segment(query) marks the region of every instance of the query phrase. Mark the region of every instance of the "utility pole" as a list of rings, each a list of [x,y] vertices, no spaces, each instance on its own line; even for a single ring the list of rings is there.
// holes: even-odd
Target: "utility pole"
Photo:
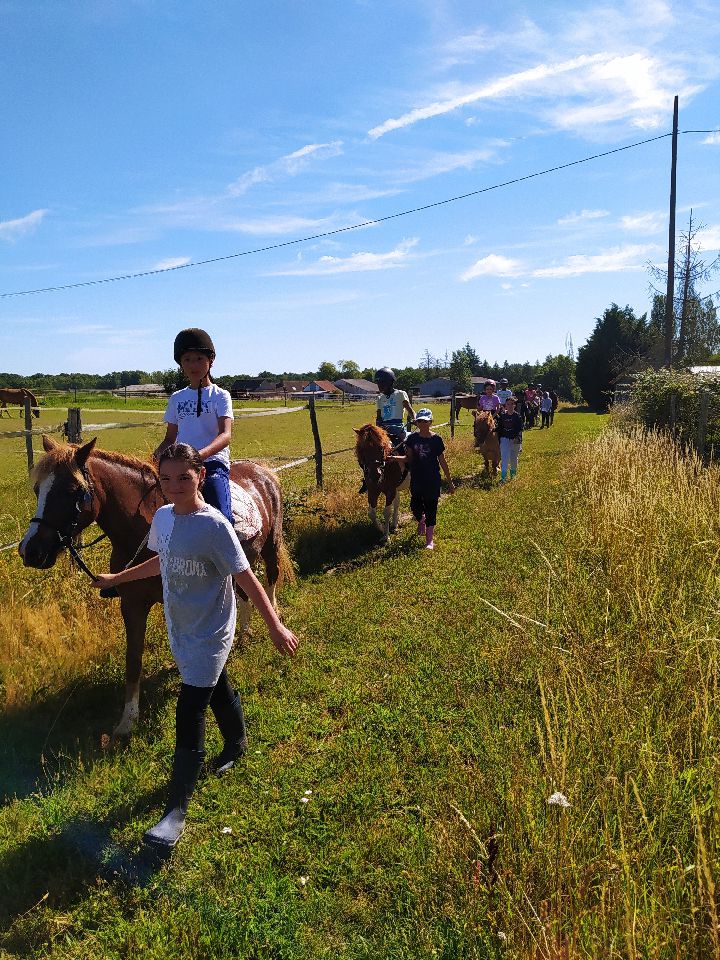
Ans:
[[[669,232],[669,243],[665,317],[664,365],[669,368],[672,364],[672,345],[674,329],[674,286],[676,187],[677,153],[678,121],[678,98],[676,94],[674,101],[672,143],[671,182],[670,197]]]

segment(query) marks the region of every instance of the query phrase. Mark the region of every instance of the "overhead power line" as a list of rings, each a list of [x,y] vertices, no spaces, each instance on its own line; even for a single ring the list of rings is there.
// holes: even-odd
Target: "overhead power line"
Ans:
[[[0,299],[56,292],[121,281],[130,280],[204,266],[229,260],[255,255],[326,238],[380,224],[481,195],[619,153],[638,148],[672,136],[672,131],[657,136],[538,171],[455,196],[377,218],[311,235],[211,258],[165,267],[91,280],[63,284],[41,288],[0,293]],[[716,130],[683,130],[679,134],[711,134],[720,132]]]

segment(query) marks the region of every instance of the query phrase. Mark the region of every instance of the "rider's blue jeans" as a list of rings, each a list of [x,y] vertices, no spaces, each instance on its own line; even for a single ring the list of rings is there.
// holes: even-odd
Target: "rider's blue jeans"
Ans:
[[[220,511],[233,526],[232,505],[230,487],[229,469],[223,462],[211,459],[205,462],[206,475],[202,490],[202,495],[206,502]]]

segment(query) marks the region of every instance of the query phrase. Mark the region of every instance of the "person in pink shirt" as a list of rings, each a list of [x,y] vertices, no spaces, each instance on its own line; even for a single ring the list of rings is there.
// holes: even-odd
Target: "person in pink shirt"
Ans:
[[[484,385],[483,393],[478,396],[478,409],[482,411],[490,411],[496,419],[502,406],[500,399],[495,391],[496,387],[495,381],[491,380],[487,380]]]

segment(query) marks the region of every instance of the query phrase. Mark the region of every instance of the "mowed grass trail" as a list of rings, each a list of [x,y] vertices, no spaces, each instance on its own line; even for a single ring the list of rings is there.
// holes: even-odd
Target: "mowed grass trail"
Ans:
[[[471,478],[441,504],[435,553],[425,552],[408,524],[383,548],[361,524],[357,497],[333,486],[326,498],[295,503],[289,533],[304,550],[298,584],[282,593],[283,616],[304,641],[295,662],[280,661],[255,617],[250,638],[238,643],[229,668],[245,699],[250,731],[250,752],[233,777],[203,782],[192,803],[188,829],[170,862],[154,863],[139,846],[142,831],[157,819],[168,775],[176,681],[158,617],[153,626],[139,732],[126,747],[101,749],[100,738],[118,717],[121,677],[117,639],[88,653],[85,667],[7,706],[0,734],[13,745],[16,772],[43,755],[45,776],[39,792],[17,788],[0,813],[0,946],[9,956],[63,958],[449,958],[710,957],[720,955],[715,879],[718,866],[718,735],[717,476],[705,480],[666,445],[602,429],[603,418],[567,410],[549,431],[528,434],[517,480],[502,488]],[[467,439],[450,447],[452,472],[468,476],[477,467]],[[103,635],[111,630],[113,614],[99,604],[88,615],[106,617]],[[208,721],[208,748],[218,749],[217,731]],[[347,485],[359,479],[348,461]],[[569,807],[546,801],[560,793]]]

